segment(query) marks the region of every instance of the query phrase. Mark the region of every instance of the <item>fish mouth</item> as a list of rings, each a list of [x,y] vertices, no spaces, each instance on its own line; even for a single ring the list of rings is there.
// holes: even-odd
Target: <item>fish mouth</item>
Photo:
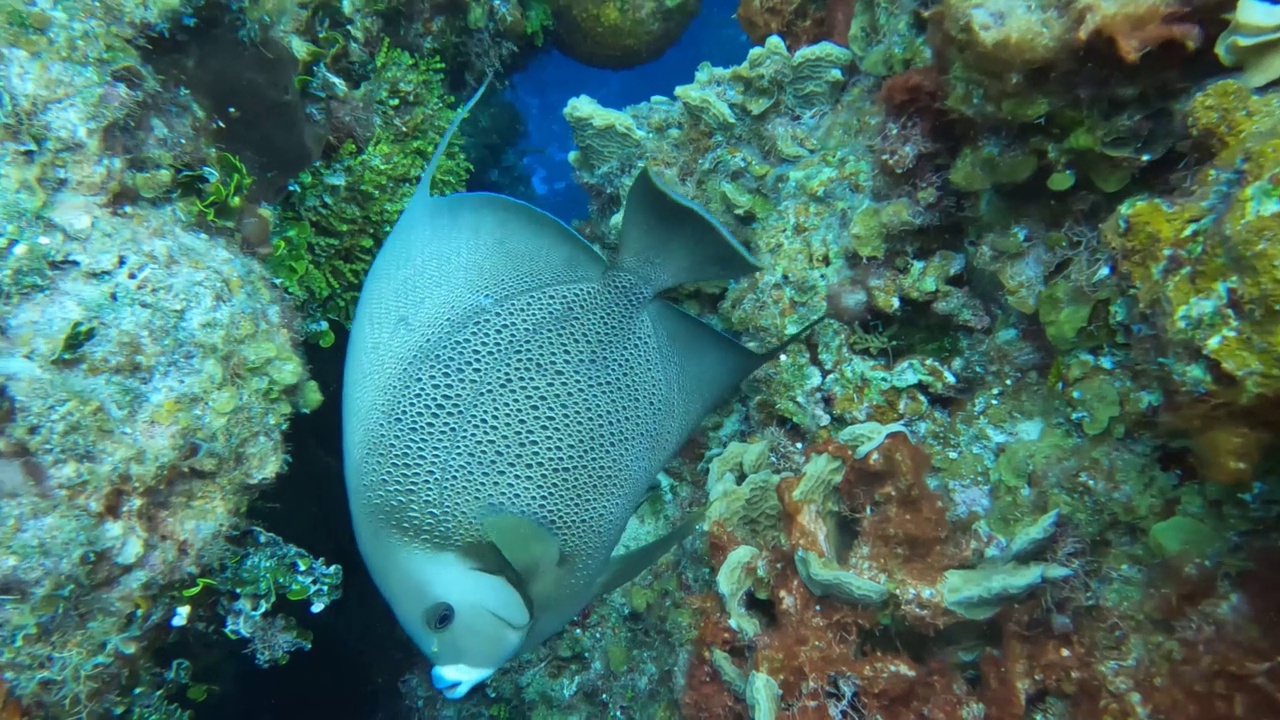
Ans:
[[[462,664],[436,665],[431,672],[433,685],[448,699],[457,700],[463,697],[476,685],[485,680],[493,674],[494,669],[474,667]]]
[[[466,693],[461,688],[461,683],[454,683],[449,685],[442,685],[436,684],[437,689],[448,699],[459,699]]]

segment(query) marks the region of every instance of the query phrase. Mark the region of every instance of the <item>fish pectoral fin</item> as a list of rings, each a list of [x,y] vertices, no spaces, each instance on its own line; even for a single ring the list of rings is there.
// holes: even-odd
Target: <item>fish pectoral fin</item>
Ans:
[[[531,518],[512,515],[501,515],[487,518],[483,525],[487,537],[502,554],[522,579],[527,587],[556,572],[561,558],[560,543],[551,531]]]
[[[645,545],[622,554],[611,557],[597,585],[597,594],[607,594],[633,579],[691,534],[704,519],[705,511],[700,511],[690,516],[665,535]]]
[[[640,268],[654,287],[649,288],[655,293],[668,288],[699,281],[732,279],[756,272],[761,267],[747,249],[736,240],[725,227],[692,201],[658,179],[649,167],[644,167],[634,180],[625,201],[619,249],[619,264]]]

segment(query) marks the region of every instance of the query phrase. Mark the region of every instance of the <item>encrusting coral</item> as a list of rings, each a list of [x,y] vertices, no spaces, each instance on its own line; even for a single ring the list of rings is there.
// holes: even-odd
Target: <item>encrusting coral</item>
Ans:
[[[1104,228],[1103,239],[1115,250],[1122,269],[1131,277],[1138,302],[1161,327],[1161,336],[1191,354],[1179,354],[1180,362],[1171,369],[1179,381],[1199,391],[1215,390],[1237,396],[1244,405],[1280,393],[1280,369],[1270,360],[1280,354],[1280,278],[1275,271],[1280,259],[1274,239],[1280,231],[1273,218],[1280,212],[1280,196],[1274,188],[1280,169],[1280,111],[1274,99],[1255,98],[1241,83],[1226,79],[1210,86],[1190,100],[1187,113],[1191,138],[1206,150],[1209,161],[1197,174],[1196,185],[1202,190],[1189,196],[1168,197],[1136,196],[1122,205]],[[1212,360],[1211,366],[1196,355]]]
[[[1223,64],[1229,67],[1242,67],[1241,82],[1250,87],[1258,88],[1280,79],[1280,8],[1264,0],[1239,0],[1229,26],[1219,37],[1215,45],[1215,52]]]

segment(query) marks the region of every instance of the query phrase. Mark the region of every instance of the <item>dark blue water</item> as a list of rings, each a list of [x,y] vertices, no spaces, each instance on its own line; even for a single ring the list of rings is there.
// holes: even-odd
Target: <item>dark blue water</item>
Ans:
[[[574,183],[567,157],[573,146],[569,128],[561,112],[569,99],[580,94],[589,95],[606,107],[619,108],[646,101],[654,95],[670,96],[675,86],[690,83],[698,65],[705,61],[717,66],[730,66],[742,63],[751,45],[734,16],[738,0],[704,0],[702,9],[680,41],[659,59],[643,66],[624,71],[603,70],[586,67],[553,50],[544,53],[532,61],[526,69],[512,77],[507,93],[520,110],[528,128],[521,145],[525,169],[531,177],[536,197],[532,203],[566,222],[587,216],[587,199],[583,190]]]

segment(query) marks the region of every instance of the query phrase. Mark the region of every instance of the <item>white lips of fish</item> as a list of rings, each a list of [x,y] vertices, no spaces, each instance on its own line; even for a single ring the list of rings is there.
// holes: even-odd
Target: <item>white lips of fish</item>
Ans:
[[[474,686],[487,679],[494,673],[495,668],[481,668],[473,667],[463,664],[434,666],[431,674],[433,685],[448,699],[454,700],[459,699],[468,693]]]

